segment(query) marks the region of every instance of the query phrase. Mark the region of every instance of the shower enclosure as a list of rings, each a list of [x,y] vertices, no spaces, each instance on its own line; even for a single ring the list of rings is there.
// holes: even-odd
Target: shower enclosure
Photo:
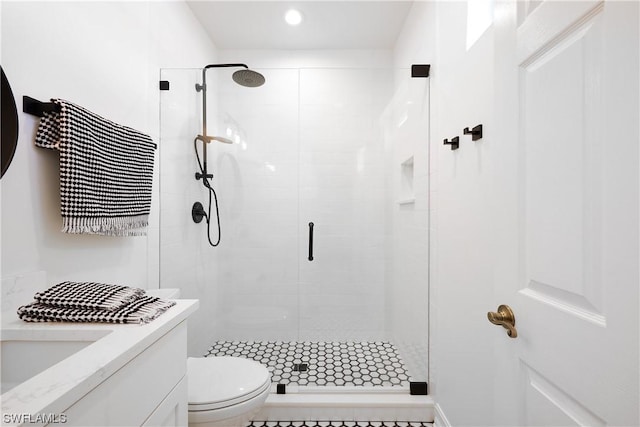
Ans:
[[[230,140],[234,144],[209,143],[207,153],[212,186],[218,194],[220,222],[220,244],[214,248],[207,243],[206,225],[194,223],[190,214],[194,202],[206,203],[207,192],[194,176],[198,169],[193,140],[201,128],[202,99],[194,87],[201,82],[201,69],[162,69],[161,78],[170,88],[161,92],[160,172],[160,283],[163,288],[181,288],[183,298],[200,298],[200,308],[189,324],[189,355],[233,355],[253,358],[269,366],[275,383],[312,387],[327,386],[361,388],[392,387],[404,393],[410,382],[427,382],[428,357],[428,273],[429,189],[428,153],[429,79],[412,79],[408,70],[336,68],[258,69],[267,82],[257,89],[238,86],[231,79],[232,70],[218,69],[208,71],[208,134]]]

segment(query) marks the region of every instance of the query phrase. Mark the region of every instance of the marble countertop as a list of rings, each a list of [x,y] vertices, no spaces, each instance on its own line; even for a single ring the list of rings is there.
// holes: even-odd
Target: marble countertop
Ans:
[[[176,300],[177,304],[148,324],[138,325],[59,323],[31,323],[20,321],[14,313],[14,319],[3,315],[0,337],[3,341],[17,340],[24,341],[54,341],[58,340],[81,341],[90,341],[89,345],[56,364],[1,395],[3,414],[36,414],[41,413],[60,414],[180,323],[188,318],[198,308],[199,300]]]

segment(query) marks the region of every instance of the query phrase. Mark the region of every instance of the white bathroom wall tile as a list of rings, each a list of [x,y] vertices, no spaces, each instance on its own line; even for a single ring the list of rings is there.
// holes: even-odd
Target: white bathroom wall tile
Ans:
[[[298,254],[284,251],[275,251],[270,246],[259,250],[253,249],[242,249],[246,256],[225,257],[225,264],[220,271],[221,277],[225,278],[225,283],[233,283],[233,293],[239,295],[245,294],[250,295],[267,295],[277,293],[297,294],[298,288],[297,280],[298,280],[297,268]]]
[[[273,340],[294,339],[297,334],[298,324],[297,319],[298,313],[297,296],[288,294],[254,296],[246,295],[237,296],[231,295],[227,298],[222,294],[223,304],[216,320],[223,325],[224,335],[220,338],[235,340]]]
[[[241,87],[232,82],[230,77],[234,70],[217,70],[217,75],[220,93],[220,99],[232,99],[236,102],[243,105],[261,105],[265,104],[288,105],[297,105],[298,101],[298,70],[294,69],[254,69],[263,74],[268,84],[255,88],[249,88]]]
[[[332,106],[316,105],[300,106],[300,139],[302,144],[307,144],[312,151],[330,151],[339,152],[356,150],[362,146],[362,141],[371,139],[374,135],[371,131],[373,119],[367,110],[344,107],[338,108]]]
[[[301,105],[327,105],[348,106],[355,105],[366,106],[371,104],[372,98],[372,72],[368,69],[303,69],[300,73],[300,101]]]
[[[365,301],[359,296],[333,295],[316,295],[310,296],[300,295],[300,327],[304,334],[304,339],[327,339],[343,341],[363,339],[370,340],[378,340],[383,339],[383,330],[384,319],[377,314],[383,309],[375,302]]]

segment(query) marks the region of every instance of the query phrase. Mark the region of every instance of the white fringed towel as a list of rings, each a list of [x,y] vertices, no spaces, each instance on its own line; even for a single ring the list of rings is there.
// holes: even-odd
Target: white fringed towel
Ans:
[[[155,145],[149,136],[128,127],[117,124],[70,102],[59,99],[52,99],[53,103],[60,106],[60,112],[46,113],[40,121],[35,143],[40,147],[59,150],[60,156],[60,181],[61,213],[63,220],[62,232],[119,236],[145,235],[150,211]]]

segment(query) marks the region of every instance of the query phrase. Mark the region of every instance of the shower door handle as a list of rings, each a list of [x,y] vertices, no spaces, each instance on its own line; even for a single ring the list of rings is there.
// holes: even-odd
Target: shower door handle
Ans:
[[[309,222],[308,227],[309,225],[309,238],[308,255],[308,259],[309,261],[313,261],[313,236],[314,224],[313,222]]]

